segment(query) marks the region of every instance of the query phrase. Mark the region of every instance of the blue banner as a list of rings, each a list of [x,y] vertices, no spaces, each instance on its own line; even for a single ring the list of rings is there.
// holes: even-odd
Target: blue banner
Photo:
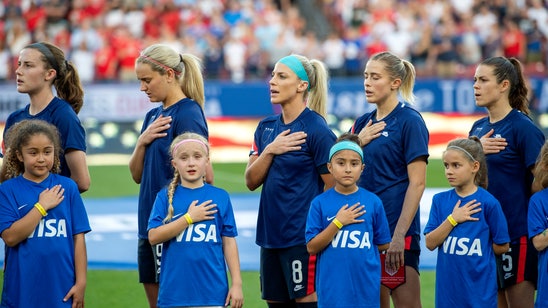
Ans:
[[[218,81],[205,81],[206,97],[205,111],[208,117],[263,117],[277,112],[279,107],[273,106],[270,102],[268,80],[251,81],[238,84]],[[94,118],[109,121],[131,121],[142,119],[147,111],[157,104],[149,102],[147,96],[139,90],[139,85],[135,83],[123,84],[89,84],[84,86],[85,102],[80,115],[82,119]],[[420,79],[416,81],[414,93],[417,97],[415,108],[424,112],[471,114],[486,111],[475,106],[473,79]],[[332,79],[329,84],[329,90],[328,113],[339,118],[355,118],[375,107],[366,102],[362,77],[354,79]],[[4,121],[11,112],[28,104],[28,95],[17,93],[15,84],[0,85],[0,122]],[[530,78],[530,85],[537,99],[536,104],[530,107],[540,113],[548,112],[548,79]]]

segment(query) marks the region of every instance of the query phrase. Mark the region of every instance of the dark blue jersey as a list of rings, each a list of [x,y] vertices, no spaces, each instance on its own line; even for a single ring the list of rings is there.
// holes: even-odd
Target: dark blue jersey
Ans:
[[[405,104],[400,103],[391,113],[381,120],[385,122],[386,126],[378,138],[373,139],[370,143],[363,147],[365,168],[361,176],[359,185],[379,196],[383,203],[392,235],[402,211],[404,199],[409,183],[409,178],[407,169],[408,165],[416,159],[422,157],[426,160],[429,156],[428,151],[429,132],[420,113]],[[376,110],[358,118],[352,127],[350,132],[358,134],[365,127],[369,120],[373,120],[373,124],[377,122]],[[413,220],[406,235],[420,235],[420,216],[418,210]]]
[[[28,214],[34,207],[39,198],[41,192],[59,184],[64,188],[64,198],[59,205],[49,210],[28,238],[13,247],[5,247],[5,267],[1,307],[71,307],[73,298],[63,303],[63,298],[75,283],[75,250],[73,236],[82,233],[86,233],[91,230],[83,202],[75,182],[67,177],[51,173],[45,180],[40,183],[30,181],[21,176],[3,182],[0,186],[0,234]],[[37,296],[37,287],[41,295]]]
[[[258,217],[256,243],[260,246],[266,248],[282,248],[305,244],[305,231],[306,219],[311,202],[313,198],[323,192],[325,186],[320,175],[328,173],[326,166],[330,148],[334,144],[336,137],[327,124],[324,118],[307,107],[292,123],[284,124],[281,115],[272,116],[264,119],[259,123],[254,136],[254,142],[251,153],[258,155],[282,132],[288,129],[292,132],[304,131],[307,135],[306,141],[302,146],[301,150],[288,152],[274,157],[262,187]]]
[[[505,149],[498,153],[486,155],[488,170],[488,190],[500,203],[507,219],[510,238],[514,241],[527,234],[527,214],[533,176],[531,170],[535,163],[545,138],[541,130],[524,114],[516,110],[512,110],[505,118],[495,123],[490,123],[488,117],[482,118],[474,123],[469,133],[470,136],[474,135],[480,138],[494,128],[493,137],[499,137],[506,138],[507,145]]]
[[[161,106],[151,110],[146,114],[141,131],[143,132],[161,115],[165,117],[172,116],[172,121],[170,127],[166,130],[167,136],[155,139],[147,148],[145,154],[141,179],[139,196],[138,219],[139,238],[148,238],[147,227],[149,216],[157,194],[165,186],[173,179],[174,173],[171,163],[171,156],[169,152],[169,148],[174,138],[183,133],[188,132],[194,132],[208,138],[208,129],[206,120],[202,108],[194,101],[188,98],[184,99],[173,105],[165,109]]]
[[[11,113],[7,118],[3,137],[5,141],[7,131],[15,124],[23,120],[30,119],[37,119],[46,121],[56,126],[60,134],[61,146],[64,152],[71,150],[78,150],[86,152],[86,140],[85,131],[77,115],[72,108],[69,103],[55,96],[52,101],[39,113],[35,115],[31,115],[29,111],[30,105]],[[66,163],[65,157],[62,153],[60,157],[61,165],[61,170],[60,174],[70,178],[71,173]]]
[[[497,274],[495,257],[492,246],[494,244],[504,244],[510,241],[506,221],[499,202],[488,192],[481,187],[476,192],[466,197],[460,197],[454,189],[436,194],[433,198],[429,219],[425,227],[424,234],[430,233],[443,223],[452,212],[456,203],[460,200],[462,206],[468,202],[474,200],[481,203],[481,211],[472,215],[480,220],[460,223],[449,233],[443,244],[438,247],[436,271],[436,307],[497,307]]]

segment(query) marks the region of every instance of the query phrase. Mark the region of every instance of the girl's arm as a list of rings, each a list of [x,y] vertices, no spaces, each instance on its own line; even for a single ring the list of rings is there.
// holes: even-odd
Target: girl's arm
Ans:
[[[86,152],[79,150],[70,150],[65,153],[65,158],[68,167],[71,173],[71,177],[76,183],[78,187],[79,192],[82,193],[88,190],[91,184],[91,181],[88,166],[86,160]]]
[[[548,228],[542,232],[532,237],[532,242],[534,246],[539,252],[545,250],[548,246]]]
[[[240,267],[239,255],[236,241],[234,237],[230,237],[222,236],[223,246],[223,251],[227,265],[229,270],[232,283],[226,298],[225,306],[231,305],[231,307],[235,308],[239,308],[243,306],[243,300],[244,302],[242,287],[242,280],[241,276]]]
[[[165,117],[160,115],[157,119],[153,121],[139,137],[136,144],[133,152],[129,162],[129,168],[133,179],[137,184],[141,184],[142,170],[143,172],[144,159],[147,147],[157,138],[165,137],[167,134],[165,131],[170,127],[171,117]]]
[[[500,255],[509,251],[510,245],[509,247],[509,243],[501,244],[497,244],[493,243],[493,250],[495,254],[496,255]]]
[[[214,219],[214,215],[217,211],[215,208],[217,204],[211,204],[213,200],[209,200],[197,205],[198,201],[194,200],[190,205],[187,213],[178,217],[174,220],[155,228],[151,228],[148,233],[148,238],[151,245],[154,245],[168,241],[177,236],[192,224],[205,220],[210,220]],[[187,219],[190,218],[190,221]]]
[[[409,179],[409,184],[404,198],[403,207],[395,229],[390,247],[387,252],[387,264],[393,264],[397,270],[398,268],[404,265],[404,259],[405,237],[414,218],[419,207],[420,200],[425,189],[426,175],[426,162],[423,157],[420,157],[408,164],[407,168]]]
[[[87,282],[87,255],[85,239],[85,233],[80,233],[73,236],[74,245],[75,253],[75,276],[76,280],[74,285],[69,291],[66,295],[63,301],[67,301],[71,298],[73,298],[73,302],[72,307],[84,307],[84,300],[85,290]]]
[[[452,216],[446,219],[435,229],[429,233],[425,235],[426,247],[431,251],[442,245],[445,240],[453,229],[460,223],[467,221],[476,221],[480,219],[470,216],[482,210],[478,208],[481,204],[475,200],[471,200],[461,207],[460,208],[461,200],[458,200],[454,207],[452,213],[448,216]]]
[[[380,252],[386,251],[389,248],[390,244],[391,243],[385,243],[387,244],[377,245],[379,253]]]
[[[360,223],[364,221],[363,219],[356,219],[365,213],[364,206],[357,203],[351,206],[345,205],[338,211],[336,216],[328,226],[322,231],[313,238],[307,243],[307,249],[310,255],[314,255],[320,252],[325,249],[333,239],[340,229],[341,228],[346,225],[356,223]]]
[[[13,247],[25,240],[33,233],[35,229],[42,219],[43,216],[37,206],[29,204],[26,206],[33,206],[33,209],[28,212],[25,216],[15,222],[8,228],[2,232],[1,236],[5,243],[9,247]],[[56,207],[64,198],[64,190],[59,184],[49,189],[47,189],[40,193],[38,201],[40,205],[46,212]]]
[[[252,191],[256,189],[262,185],[265,179],[273,160],[274,156],[282,154],[291,151],[295,151],[300,149],[302,143],[306,142],[306,133],[302,132],[298,132],[290,133],[289,129],[279,134],[272,143],[268,144],[264,150],[260,155],[251,155],[248,162],[245,173],[246,186]]]

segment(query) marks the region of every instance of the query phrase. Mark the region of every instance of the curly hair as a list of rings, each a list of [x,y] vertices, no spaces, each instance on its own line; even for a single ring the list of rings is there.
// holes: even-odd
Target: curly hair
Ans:
[[[0,182],[16,177],[24,173],[24,163],[18,158],[18,154],[22,153],[22,148],[28,144],[33,136],[41,134],[46,136],[54,145],[54,156],[53,165],[50,172],[55,173],[60,173],[60,165],[61,145],[59,132],[55,126],[45,121],[34,119],[32,120],[24,120],[15,124],[7,131],[5,140],[6,152],[3,161],[2,170],[0,173]]]

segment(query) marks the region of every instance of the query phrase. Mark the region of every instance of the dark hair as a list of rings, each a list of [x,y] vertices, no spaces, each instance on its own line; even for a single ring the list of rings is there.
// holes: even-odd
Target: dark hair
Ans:
[[[56,76],[53,82],[55,88],[58,96],[69,103],[75,112],[78,114],[83,105],[84,101],[83,99],[84,93],[76,67],[70,62],[66,60],[64,52],[61,49],[54,45],[46,42],[41,42],[27,45],[24,49],[30,48],[38,50],[42,55],[41,59],[44,62],[47,69],[54,69],[56,72]]]
[[[533,173],[535,177],[535,182],[539,183],[543,188],[548,188],[548,139],[542,147],[539,154]]]
[[[61,145],[59,132],[54,125],[42,120],[33,119],[31,120],[24,120],[15,124],[7,131],[5,140],[6,146],[6,154],[3,161],[2,171],[0,174],[0,182],[16,177],[24,173],[24,163],[18,159],[17,154],[22,152],[22,148],[28,143],[33,136],[41,134],[46,136],[54,144],[54,161],[52,169],[50,171],[53,173],[60,173],[60,163]]]
[[[353,133],[347,132],[345,132],[337,138],[336,142],[347,141],[351,141],[356,143],[361,146],[361,142],[358,135]]]
[[[510,90],[508,94],[509,102],[511,107],[520,111],[527,115],[529,114],[528,88],[525,81],[522,71],[522,66],[519,60],[515,58],[496,57],[492,57],[483,61],[480,65],[485,65],[493,67],[493,73],[496,78],[498,84],[505,80],[508,80],[510,84]]]
[[[472,162],[477,161],[479,164],[479,169],[475,176],[474,180],[474,184],[481,187],[487,189],[488,184],[487,169],[486,159],[481,142],[479,138],[475,136],[471,136],[467,138],[457,139],[453,140],[448,143],[447,150],[452,149],[456,149],[461,151],[468,160]]]

